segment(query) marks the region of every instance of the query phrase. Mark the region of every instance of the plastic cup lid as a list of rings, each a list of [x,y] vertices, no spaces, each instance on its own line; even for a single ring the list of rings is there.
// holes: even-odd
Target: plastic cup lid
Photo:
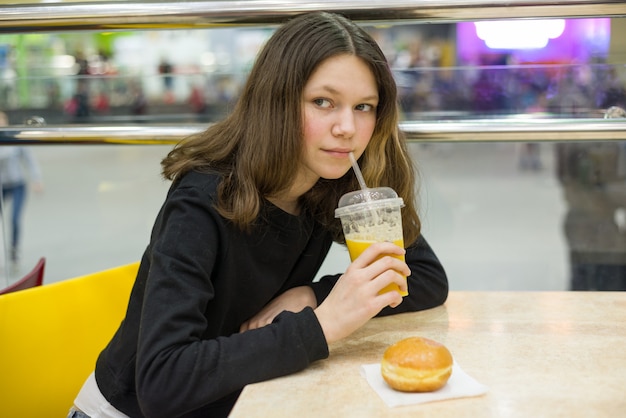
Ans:
[[[338,207],[335,211],[335,217],[339,217],[348,214],[357,212],[366,209],[371,209],[389,207],[403,207],[404,203],[402,198],[398,197],[397,193],[392,189],[388,187],[381,187],[377,188],[368,188],[347,193],[340,198]]]

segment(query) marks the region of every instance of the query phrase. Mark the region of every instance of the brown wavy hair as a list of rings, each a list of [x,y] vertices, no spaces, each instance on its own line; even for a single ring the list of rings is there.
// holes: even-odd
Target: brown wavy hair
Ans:
[[[289,187],[297,172],[303,153],[302,94],[309,77],[324,60],[338,55],[347,54],[359,57],[369,66],[377,82],[379,98],[376,125],[371,139],[359,162],[368,187],[389,186],[403,198],[406,206],[402,209],[405,244],[410,245],[420,234],[420,221],[415,205],[415,172],[403,134],[398,128],[399,119],[396,84],[383,52],[369,34],[353,22],[339,14],[323,12],[314,12],[297,16],[276,30],[261,50],[233,111],[224,119],[212,125],[206,130],[181,141],[162,161],[163,175],[166,179],[175,180],[190,170],[218,172],[222,177],[218,192],[217,208],[220,214],[243,230],[250,230],[259,213],[263,197],[278,195]],[[340,222],[334,218],[334,211],[340,197],[346,192],[358,189],[359,185],[353,171],[349,170],[341,179],[321,179],[300,198],[300,206],[331,232],[335,241],[344,243]]]

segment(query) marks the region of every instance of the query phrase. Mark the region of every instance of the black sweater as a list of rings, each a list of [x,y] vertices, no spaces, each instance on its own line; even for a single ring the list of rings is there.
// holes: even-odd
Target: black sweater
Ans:
[[[100,390],[111,404],[131,417],[202,417],[227,416],[244,385],[296,372],[306,368],[311,362],[328,357],[328,348],[320,325],[312,309],[308,308],[299,313],[282,312],[269,326],[239,333],[240,325],[261,310],[267,303],[287,289],[303,285],[312,286],[319,304],[327,296],[340,275],[326,276],[313,284],[314,278],[332,243],[330,235],[308,216],[292,216],[265,201],[253,234],[241,232],[217,213],[215,207],[218,176],[191,172],[174,182],[155,222],[150,242],[142,258],[124,321],[97,360],[95,375]],[[409,278],[409,296],[395,309],[385,308],[380,315],[431,308],[444,303],[448,292],[447,278],[441,265],[424,239],[420,238],[414,247],[407,249],[406,260],[413,274]]]

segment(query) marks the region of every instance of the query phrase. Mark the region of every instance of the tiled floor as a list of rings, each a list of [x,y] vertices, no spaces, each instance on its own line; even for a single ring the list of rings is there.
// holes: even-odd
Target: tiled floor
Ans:
[[[561,225],[565,210],[560,187],[553,173],[552,144],[542,144],[542,171],[520,171],[518,164],[520,144],[480,143],[476,144],[410,144],[421,171],[421,205],[424,233],[448,270],[452,290],[567,290],[567,251]],[[159,178],[159,161],[168,152],[169,146],[62,145],[33,147],[44,173],[45,191],[40,194],[31,193],[24,216],[24,233],[20,271],[10,274],[10,282],[31,267],[41,255],[47,258],[45,282],[51,283],[139,260],[148,239],[153,221],[169,185]],[[348,260],[347,251],[334,247],[320,273],[342,271]],[[0,283],[5,281],[4,271]]]

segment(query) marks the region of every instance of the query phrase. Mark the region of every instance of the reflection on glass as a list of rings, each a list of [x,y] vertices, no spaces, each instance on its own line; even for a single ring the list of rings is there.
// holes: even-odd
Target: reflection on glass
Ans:
[[[469,288],[557,290],[564,289],[626,289],[626,145],[618,142],[595,143],[561,142],[557,144],[532,142],[515,144],[414,144],[422,159],[426,196],[424,219],[428,234],[458,285]],[[0,35],[0,105],[16,126],[33,115],[43,116],[48,124],[91,123],[104,125],[209,122],[222,118],[235,101],[258,48],[271,33],[271,28],[245,28],[56,34]],[[393,69],[399,90],[404,120],[496,119],[522,114],[532,118],[603,118],[611,107],[626,108],[626,73],[625,50],[626,18],[605,19],[561,19],[542,33],[541,46],[519,45],[520,38],[498,37],[499,45],[493,45],[493,29],[481,30],[479,22],[378,25],[366,26],[380,44]],[[33,258],[54,248],[65,248],[64,253],[50,256],[49,278],[58,280],[135,260],[144,244],[147,227],[167,188],[158,178],[159,161],[170,147],[88,147],[39,147],[35,150],[50,173],[51,187],[64,201],[55,224],[77,232],[75,212],[88,213],[91,232],[78,244],[61,231],[29,240]],[[74,172],[86,173],[72,196],[63,195],[66,184],[59,178],[70,178]],[[148,207],[128,207],[127,202],[152,190]],[[34,224],[48,225],[46,210],[32,205]],[[122,234],[134,248],[109,248]],[[475,276],[494,280],[483,288],[471,280]],[[91,260],[78,250],[97,248]],[[489,241],[482,250],[475,240]],[[90,195],[95,206],[84,207]],[[509,278],[518,284],[503,283]]]
[[[557,143],[557,175],[563,187],[565,197],[568,207],[564,223],[564,230],[569,248],[571,282],[570,289],[575,290],[626,290],[626,141],[618,142],[568,143]],[[617,106],[611,106],[606,110],[605,118],[626,118],[626,110]]]
[[[626,30],[626,18],[589,18],[423,24],[367,25],[392,65],[401,94],[401,104],[406,120],[477,118],[499,117],[526,112],[538,117],[600,117],[604,109],[624,102],[625,69],[620,57],[624,57],[623,45],[616,41]],[[5,104],[3,110],[18,113],[18,120],[24,119],[24,114],[42,114],[49,123],[89,122],[104,123],[155,121],[163,122],[212,121],[221,118],[236,98],[256,53],[272,31],[269,27],[58,34],[0,35],[0,102]],[[519,42],[541,37],[535,46]],[[501,32],[502,26],[507,29],[505,37]]]

